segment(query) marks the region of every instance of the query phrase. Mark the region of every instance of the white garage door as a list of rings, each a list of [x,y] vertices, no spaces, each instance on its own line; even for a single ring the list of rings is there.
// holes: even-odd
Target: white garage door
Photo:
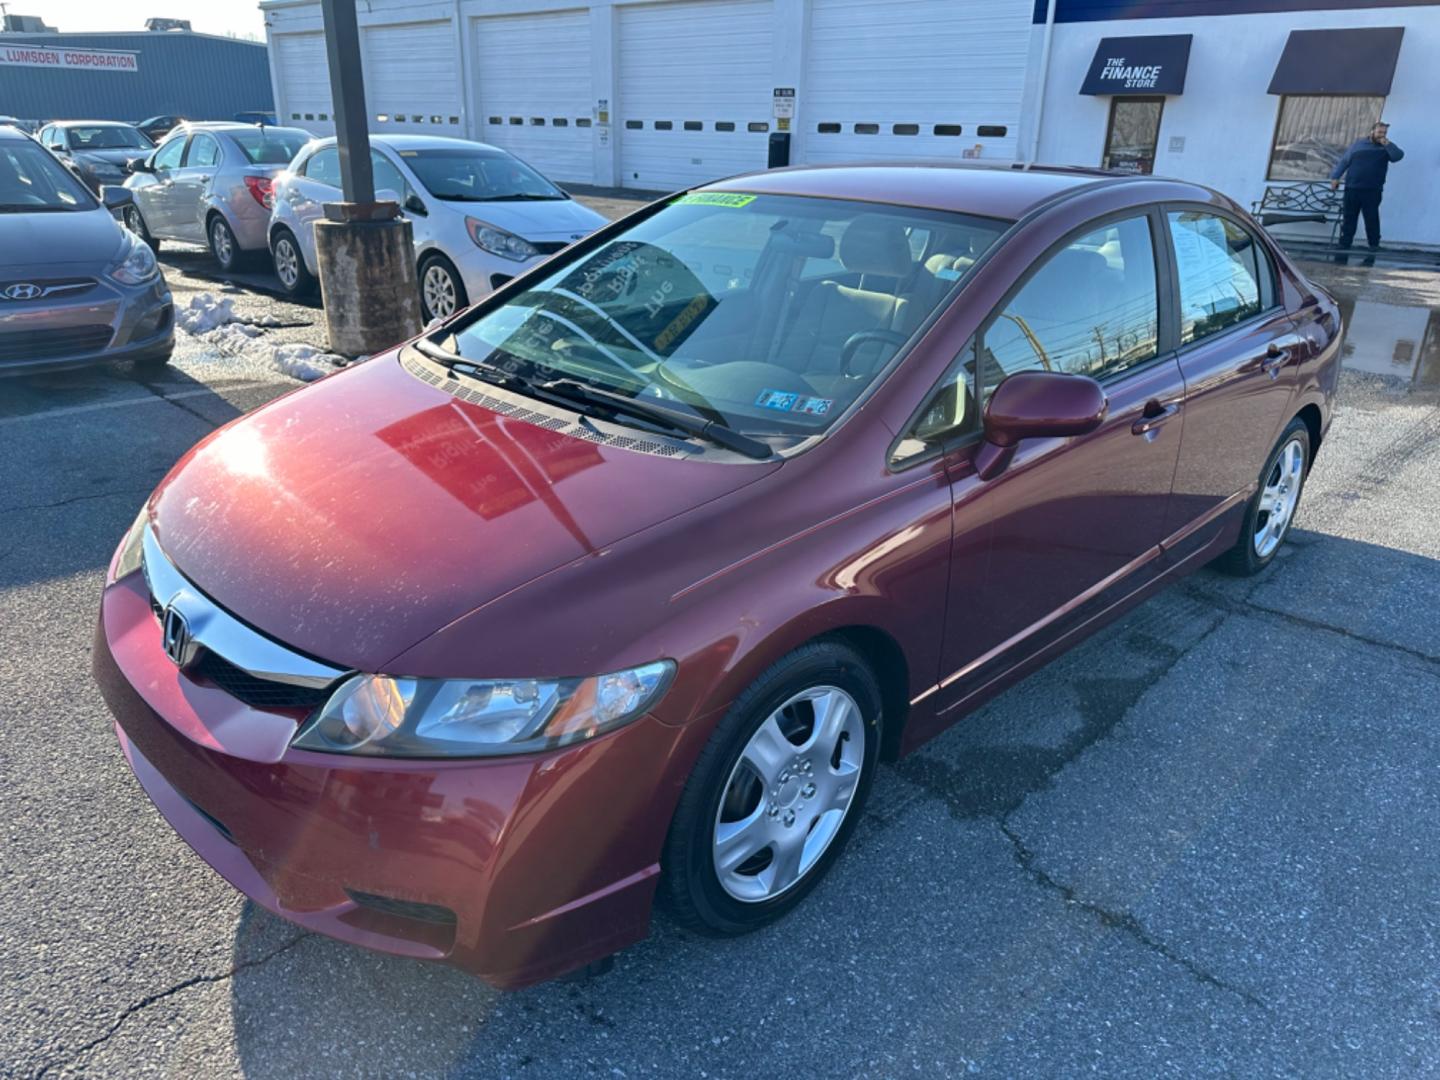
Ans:
[[[371,131],[377,134],[407,132],[463,137],[460,81],[458,77],[458,45],[454,24],[447,20],[431,22],[362,27],[362,51]]]
[[[668,191],[744,171],[766,167],[772,91],[772,5],[770,0],[700,0],[619,8],[617,136],[620,140],[622,186]]]
[[[552,179],[586,182],[594,179],[594,160],[589,13],[583,10],[479,18],[473,19],[478,95],[477,138],[514,153]]]
[[[276,35],[272,37],[281,100],[277,110],[281,124],[300,127],[321,134],[333,134],[331,95],[324,37],[321,32]]]
[[[949,0],[812,0],[805,64],[805,81],[798,107],[798,144],[792,160],[814,162],[853,160],[980,157],[988,159],[1014,160],[1033,10],[1031,0],[997,0],[991,3],[965,3]]]

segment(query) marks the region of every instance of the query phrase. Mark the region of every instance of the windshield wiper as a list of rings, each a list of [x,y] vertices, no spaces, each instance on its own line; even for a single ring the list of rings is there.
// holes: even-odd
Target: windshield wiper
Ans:
[[[502,202],[500,201],[557,201],[564,200],[566,196],[557,194],[511,193],[507,194],[484,197],[479,201]]]
[[[569,379],[558,379],[539,384],[538,389],[565,399],[635,416],[711,442],[757,460],[769,458],[772,450],[766,443],[734,430],[716,420],[708,420],[658,404],[618,394]]]
[[[772,452],[767,444],[730,428],[715,420],[707,420],[660,405],[614,393],[570,379],[561,379],[539,382],[495,365],[466,358],[423,336],[412,344],[418,352],[453,371],[543,400],[568,406],[585,405],[610,413],[624,413],[688,435],[703,439],[757,460],[768,459]]]
[[[0,213],[35,213],[58,212],[71,212],[82,208],[78,206],[58,206],[50,204],[0,204]]]

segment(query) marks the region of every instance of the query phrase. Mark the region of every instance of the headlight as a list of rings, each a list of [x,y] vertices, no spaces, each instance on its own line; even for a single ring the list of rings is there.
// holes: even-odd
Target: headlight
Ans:
[[[668,660],[589,679],[451,680],[358,675],[346,681],[292,742],[295,747],[308,750],[400,757],[475,757],[520,754],[556,748],[599,735],[635,719],[653,705],[667,689],[676,665]]]
[[[122,540],[113,558],[110,573],[110,581],[117,581],[141,569],[144,531],[148,521],[147,507],[142,507],[139,513]]]
[[[132,285],[142,284],[156,276],[158,272],[158,265],[153,253],[147,244],[127,232],[126,236],[129,244],[129,250],[118,264],[109,270],[109,276],[122,283]]]
[[[527,241],[513,234],[477,219],[467,217],[465,221],[468,232],[474,243],[482,249],[505,258],[521,261],[531,258],[539,254],[539,250]]]

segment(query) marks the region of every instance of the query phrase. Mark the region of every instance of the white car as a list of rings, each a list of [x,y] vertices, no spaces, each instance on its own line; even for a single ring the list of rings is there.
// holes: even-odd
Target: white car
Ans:
[[[376,196],[399,200],[412,226],[424,319],[444,318],[484,296],[538,262],[606,224],[606,219],[573,199],[525,163],[501,149],[481,143],[444,137],[385,135],[371,137]],[[339,158],[334,138],[310,143],[276,180],[269,241],[277,275],[286,291],[297,296],[313,289],[317,270],[313,223],[323,217],[323,203],[340,201]]]

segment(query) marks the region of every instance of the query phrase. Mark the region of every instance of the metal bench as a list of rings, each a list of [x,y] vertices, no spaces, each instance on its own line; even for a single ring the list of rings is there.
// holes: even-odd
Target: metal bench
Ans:
[[[1341,222],[1342,206],[1341,192],[1331,189],[1328,180],[1282,184],[1272,184],[1267,186],[1261,199],[1252,203],[1252,214],[1265,226],[1310,222],[1330,223],[1330,244],[1334,246]]]

